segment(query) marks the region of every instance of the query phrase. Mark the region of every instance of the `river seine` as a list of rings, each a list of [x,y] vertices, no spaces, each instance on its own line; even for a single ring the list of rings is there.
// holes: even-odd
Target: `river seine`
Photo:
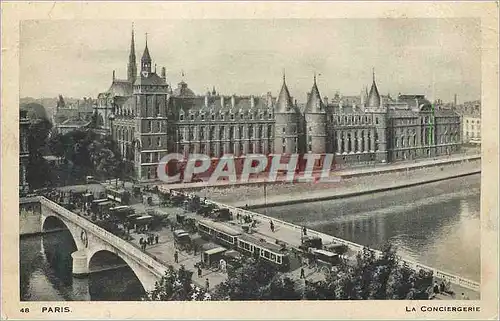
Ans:
[[[388,242],[395,246],[400,254],[426,265],[480,282],[480,174],[413,187],[359,197],[258,209],[257,212],[298,224],[341,238],[378,249]]]
[[[400,253],[421,263],[477,281],[480,281],[480,174],[393,191],[352,198],[259,209],[259,212],[298,224],[358,243],[380,249],[387,241],[395,246]],[[139,300],[143,292],[142,286],[130,268],[125,268],[93,274],[84,279],[73,278],[71,272],[71,253],[77,249],[68,230],[41,236],[20,238],[20,275],[21,301],[62,301],[85,300],[102,301],[125,300]]]

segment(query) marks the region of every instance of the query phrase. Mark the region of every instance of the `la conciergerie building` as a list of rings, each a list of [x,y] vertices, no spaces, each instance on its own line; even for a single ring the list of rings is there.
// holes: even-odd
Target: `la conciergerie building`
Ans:
[[[96,107],[98,129],[105,133],[110,133],[118,143],[123,156],[127,162],[129,175],[137,181],[144,182],[157,180],[157,166],[162,157],[169,153],[191,154],[200,153],[208,155],[215,160],[225,154],[232,154],[236,157],[252,154],[333,153],[335,165],[340,167],[365,164],[384,163],[447,155],[458,151],[461,144],[461,131],[460,116],[450,109],[434,109],[431,103],[422,95],[399,95],[395,98],[379,94],[374,73],[370,91],[364,89],[359,96],[343,96],[337,95],[330,100],[326,97],[321,97],[315,77],[305,103],[299,103],[290,95],[284,75],[278,96],[274,98],[270,92],[261,96],[222,95],[214,90],[197,96],[182,80],[174,90],[167,82],[166,69],[162,67],[159,75],[153,67],[147,39],[138,70],[136,62],[134,34],[132,31],[131,44],[126,79],[116,79],[114,70],[111,85],[107,91],[99,94]]]

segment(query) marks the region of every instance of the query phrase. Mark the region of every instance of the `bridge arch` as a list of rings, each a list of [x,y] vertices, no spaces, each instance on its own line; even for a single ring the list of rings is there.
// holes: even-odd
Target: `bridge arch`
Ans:
[[[58,216],[54,215],[46,215],[42,214],[41,219],[41,231],[43,232],[51,230],[55,228],[66,228],[71,233],[74,242],[78,250],[82,250],[86,247],[82,240],[82,229],[78,228],[76,225],[69,222]]]
[[[160,278],[148,270],[143,266],[131,259],[120,251],[116,249],[109,245],[101,243],[102,246],[97,246],[97,243],[87,251],[87,266],[89,271],[92,272],[93,265],[98,258],[98,256],[105,254],[110,254],[115,256],[122,260],[132,271],[140,282],[145,292],[154,289],[155,284]]]
[[[91,274],[109,269],[113,269],[125,267],[129,268],[132,273],[126,273],[129,279],[124,282],[130,284],[130,278],[135,279],[135,283],[139,285],[134,287],[135,291],[140,290],[144,294],[146,290],[144,287],[144,281],[140,280],[137,272],[127,263],[123,257],[106,249],[100,249],[102,250],[93,251],[93,254],[89,257],[88,262],[89,266],[88,267]],[[114,277],[110,277],[110,281],[112,281]]]

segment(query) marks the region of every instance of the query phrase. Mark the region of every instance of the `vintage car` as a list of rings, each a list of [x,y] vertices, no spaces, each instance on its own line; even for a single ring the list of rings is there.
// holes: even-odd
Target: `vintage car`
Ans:
[[[187,231],[180,229],[173,231],[174,241],[174,245],[177,249],[189,251],[192,249],[192,242],[190,234]]]

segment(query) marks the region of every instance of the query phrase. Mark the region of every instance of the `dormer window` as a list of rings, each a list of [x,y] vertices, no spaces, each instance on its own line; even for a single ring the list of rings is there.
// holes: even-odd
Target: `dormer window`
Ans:
[[[252,112],[250,115],[250,119],[253,120],[254,119],[254,115]]]
[[[269,112],[268,115],[268,119],[272,119],[272,115],[273,116],[271,112]]]
[[[262,120],[264,117],[263,113],[260,114],[260,119]]]
[[[215,119],[215,115],[213,113],[211,116],[212,121],[216,120]]]
[[[201,120],[204,121],[205,119],[205,114],[201,114]]]
[[[184,119],[184,114],[180,114],[179,117],[180,121],[183,121]]]
[[[243,119],[244,118],[244,114],[242,113],[240,113],[240,119]]]
[[[194,114],[191,114],[190,116],[190,120],[193,121],[194,119]]]
[[[231,119],[232,120],[236,119],[235,118],[234,114],[232,114],[230,115]]]
[[[220,120],[224,120],[224,115],[222,112],[220,115]]]

